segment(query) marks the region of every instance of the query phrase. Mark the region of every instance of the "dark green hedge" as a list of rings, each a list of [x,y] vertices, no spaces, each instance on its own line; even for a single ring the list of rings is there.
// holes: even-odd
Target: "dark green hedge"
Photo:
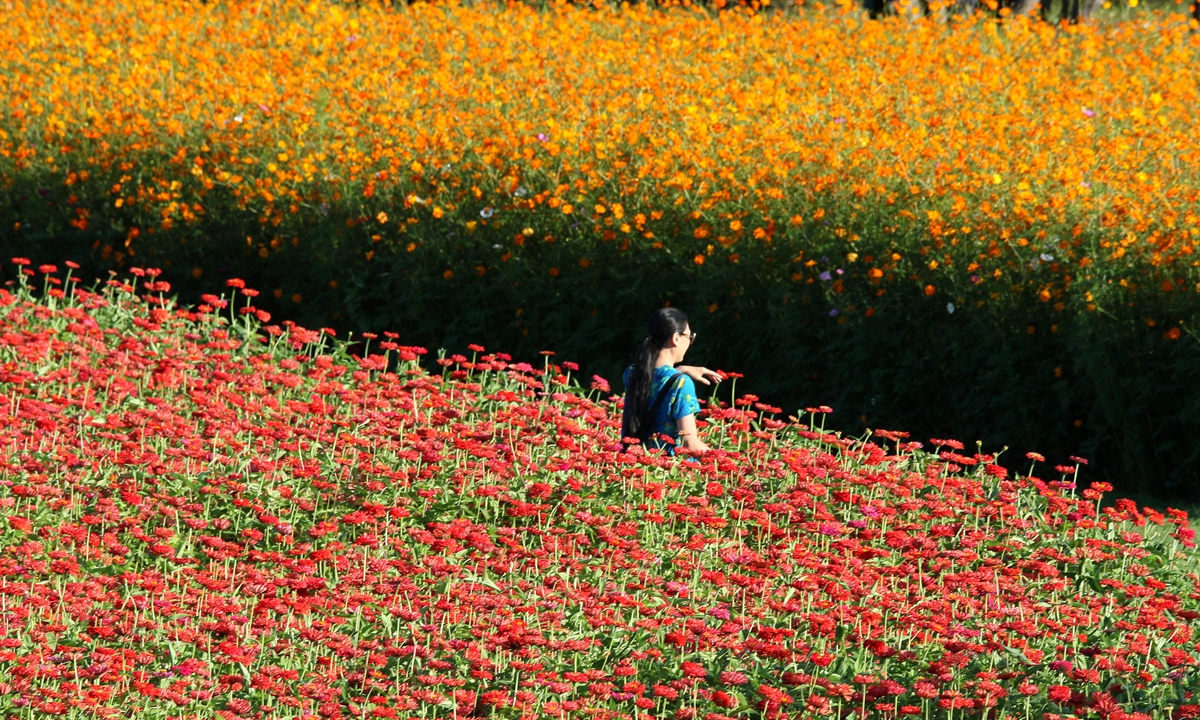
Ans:
[[[688,312],[700,337],[688,361],[746,374],[737,387],[793,414],[800,407],[827,404],[835,408],[830,425],[853,434],[870,427],[910,431],[915,439],[949,437],[993,451],[1009,446],[1008,461],[1023,464],[1025,451],[1043,452],[1053,464],[1076,454],[1090,459],[1087,477],[1112,481],[1120,491],[1188,496],[1200,485],[1200,344],[1194,335],[1198,296],[1189,286],[1167,292],[1147,266],[1144,286],[1107,280],[1100,271],[1055,294],[1057,305],[1036,294],[1039,273],[1050,273],[1036,255],[1006,259],[1024,275],[1007,274],[1003,282],[962,272],[935,274],[937,285],[927,296],[927,259],[916,250],[929,241],[924,227],[882,232],[891,209],[781,229],[770,243],[741,243],[731,250],[695,238],[688,217],[664,218],[659,226],[680,228],[676,237],[604,241],[589,223],[557,214],[527,237],[521,224],[420,222],[397,242],[372,242],[370,226],[355,211],[336,204],[307,215],[303,229],[273,246],[244,238],[265,236],[252,213],[202,217],[193,225],[139,237],[135,256],[121,256],[119,264],[164,267],[166,278],[187,302],[224,289],[224,279],[237,276],[263,292],[257,304],[281,319],[348,332],[398,330],[403,342],[462,352],[470,342],[532,360],[543,348],[615,382],[631,357],[649,312],[667,302]],[[117,219],[94,216],[87,232],[49,221],[39,233],[7,221],[0,238],[5,253],[41,262],[80,261],[83,274],[102,277],[115,265],[128,230]],[[0,216],[25,219],[65,203],[66,188],[38,191],[31,185],[5,191]],[[1096,254],[1102,239],[1083,233],[1048,249],[1067,255]],[[889,258],[897,254],[882,282],[868,277],[866,258]],[[852,247],[833,231],[836,224],[861,237]]]

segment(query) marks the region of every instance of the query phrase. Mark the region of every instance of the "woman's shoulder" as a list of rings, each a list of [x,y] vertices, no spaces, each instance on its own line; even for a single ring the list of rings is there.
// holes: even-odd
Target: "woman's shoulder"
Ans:
[[[691,377],[683,373],[678,373],[678,377],[675,381],[675,386],[679,392],[687,393],[694,396],[696,393],[695,383]]]
[[[654,383],[664,383],[668,381],[673,381],[677,383],[679,377],[687,377],[670,365],[662,365],[655,368],[653,376]]]
[[[681,392],[695,394],[695,386],[692,378],[669,365],[664,365],[656,369],[655,382],[665,386],[669,390],[677,393]]]
[[[681,371],[670,365],[663,365],[656,369],[656,372],[660,373],[663,377],[679,379],[682,378],[682,379],[690,382],[691,378]]]

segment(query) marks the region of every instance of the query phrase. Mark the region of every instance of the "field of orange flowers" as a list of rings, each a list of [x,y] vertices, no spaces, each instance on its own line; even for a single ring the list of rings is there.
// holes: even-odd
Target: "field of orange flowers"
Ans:
[[[105,258],[179,254],[197,276],[207,271],[203,242],[177,230],[253,221],[243,241],[260,257],[297,253],[293,237],[332,209],[353,210],[361,261],[454,231],[467,236],[486,226],[512,229],[506,246],[474,267],[446,266],[439,275],[475,275],[516,259],[528,244],[575,240],[658,246],[698,264],[729,262],[750,247],[771,246],[777,263],[811,268],[804,242],[822,225],[843,241],[843,256],[887,242],[922,258],[876,256],[846,259],[881,288],[910,275],[950,295],[968,272],[999,287],[1024,279],[1023,265],[1047,254],[1057,269],[1034,289],[1056,301],[1088,274],[1131,280],[1150,267],[1163,292],[1193,291],[1199,152],[1193,140],[1200,94],[1194,72],[1200,43],[1177,16],[1065,31],[1041,24],[977,22],[965,28],[861,22],[852,15],[814,14],[775,23],[760,16],[675,13],[496,10],[417,5],[404,10],[320,4],[33,3],[3,31],[3,179],[10,192],[37,177],[62,202],[46,209],[40,196],[7,198],[23,232],[92,231]],[[862,218],[886,206],[891,222],[875,226]],[[185,238],[201,246],[189,252],[159,246]],[[348,267],[325,282],[348,278]]]
[[[749,372],[765,395],[834,402],[856,424],[913,422],[911,407],[955,408],[950,421],[965,433],[984,433],[981,417],[1015,418],[996,441],[1121,448],[1113,472],[1196,478],[1197,456],[1175,427],[1194,428],[1200,271],[1199,37],[1179,14],[1144,14],[1129,22],[1056,27],[1024,19],[872,22],[844,5],[787,15],[594,8],[255,2],[39,2],[23,2],[0,32],[0,238],[5,248],[40,261],[78,260],[91,270],[156,263],[186,292],[235,274],[265,289],[265,307],[315,326],[398,331],[419,341],[456,346],[479,339],[530,352],[553,344],[613,376],[646,309],[667,301],[688,308],[713,354]],[[937,394],[965,379],[978,389],[971,404]],[[1160,418],[1122,416],[1143,396]],[[986,385],[989,365],[1022,368]],[[1043,416],[1016,419],[1015,412],[1044,405]],[[1145,453],[1175,440],[1168,457]]]
[[[238,279],[194,308],[177,306],[157,271],[139,269],[88,293],[54,267],[21,265],[22,277],[0,293],[0,509],[0,712],[7,718],[269,718],[790,720],[842,719],[1175,720],[1200,717],[1198,555],[1186,512],[1144,508],[1124,498],[1102,508],[1103,484],[1077,488],[1079,460],[1028,455],[1019,474],[950,438],[914,443],[897,431],[857,440],[824,430],[825,408],[809,408],[800,419],[729,387],[703,409],[699,429],[712,450],[686,459],[652,455],[619,443],[621,400],[600,377],[583,387],[571,362],[523,363],[480,347],[421,366],[426,350],[378,337],[362,355],[294,324],[263,326],[258,294]]]

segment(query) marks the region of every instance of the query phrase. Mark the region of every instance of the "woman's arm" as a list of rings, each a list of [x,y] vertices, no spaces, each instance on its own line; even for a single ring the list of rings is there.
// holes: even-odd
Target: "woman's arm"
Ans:
[[[680,418],[676,421],[678,434],[680,438],[680,445],[690,451],[697,452],[705,452],[711,449],[698,437],[698,431],[694,414],[690,414]]]
[[[694,381],[704,385],[709,385],[713,383],[719,384],[722,379],[718,373],[705,367],[679,365],[674,368],[693,379]]]

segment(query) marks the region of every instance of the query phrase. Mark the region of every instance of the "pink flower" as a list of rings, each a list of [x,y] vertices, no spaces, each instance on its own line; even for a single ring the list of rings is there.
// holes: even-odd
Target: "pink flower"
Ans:
[[[748,680],[747,676],[743,673],[734,671],[723,671],[720,675],[720,680],[723,684],[732,685],[740,685],[745,684]]]

